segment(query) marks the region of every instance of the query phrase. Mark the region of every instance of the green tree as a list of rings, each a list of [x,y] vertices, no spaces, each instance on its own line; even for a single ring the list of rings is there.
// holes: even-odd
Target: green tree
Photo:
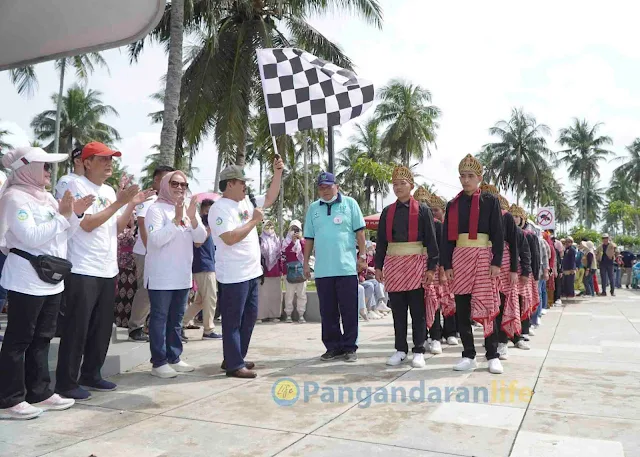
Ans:
[[[518,205],[522,195],[532,202],[540,201],[537,196],[542,186],[549,182],[548,164],[547,159],[553,158],[553,153],[547,146],[546,136],[550,135],[550,129],[544,124],[539,124],[534,116],[526,113],[521,109],[513,108],[509,120],[498,121],[489,131],[491,135],[497,137],[498,141],[484,145],[483,150],[478,156],[487,169],[489,177],[493,177],[498,185],[504,188],[516,192]]]
[[[362,184],[364,177],[362,166],[358,166],[358,161],[366,156],[356,145],[352,145],[345,148],[339,152],[336,158],[336,178],[343,192],[356,200],[362,208],[364,206],[365,200]]]
[[[414,158],[421,162],[426,157],[431,157],[429,143],[435,146],[436,132],[439,126],[437,121],[441,114],[440,109],[431,104],[432,97],[430,92],[420,86],[401,80],[395,79],[382,88],[379,94],[380,103],[377,107],[375,113],[375,120],[386,127],[382,146],[390,152],[390,161],[401,161],[405,166],[409,166],[410,160]]]
[[[5,129],[0,129],[0,162],[5,152],[5,151],[9,150],[13,148],[13,146],[5,140],[2,138],[10,134],[10,131]],[[0,168],[2,168],[1,161],[0,163]]]
[[[640,206],[640,138],[636,138],[631,145],[626,147],[629,156],[619,159],[625,162],[615,169],[609,192],[612,189],[619,189],[623,184],[615,181],[624,181],[624,184],[628,184],[624,189],[628,194],[628,200],[622,200],[633,204],[637,207]],[[636,213],[634,223],[635,227],[640,227],[640,214]]]
[[[573,193],[574,204],[578,207],[581,202],[584,206],[586,227],[590,229],[594,224],[600,220],[600,214],[605,202],[604,189],[600,187],[598,187],[599,181],[591,180],[586,180],[583,185],[578,187]]]
[[[589,225],[587,221],[588,215],[589,197],[586,192],[595,187],[590,182],[600,178],[599,163],[614,153],[603,146],[614,144],[610,136],[601,136],[597,134],[603,123],[597,123],[592,126],[585,120],[574,119],[573,124],[567,128],[563,128],[559,132],[558,144],[566,148],[559,152],[562,156],[559,161],[567,165],[570,178],[579,180],[579,187],[584,193],[575,197],[578,209],[578,217],[581,224]]]
[[[103,122],[105,116],[112,115],[118,116],[118,112],[111,106],[103,103],[101,97],[101,92],[85,88],[76,84],[69,88],[62,99],[60,117],[60,134],[59,139],[63,152],[69,154],[75,146],[82,145],[92,141],[97,141],[110,145],[115,141],[121,139],[117,129]],[[54,145],[56,128],[56,110],[47,110],[35,116],[30,124],[38,140],[51,142],[44,148],[51,151]],[[52,94],[52,103],[57,106],[58,102],[58,94]],[[63,163],[59,173],[67,171],[62,169],[69,166],[69,160]]]

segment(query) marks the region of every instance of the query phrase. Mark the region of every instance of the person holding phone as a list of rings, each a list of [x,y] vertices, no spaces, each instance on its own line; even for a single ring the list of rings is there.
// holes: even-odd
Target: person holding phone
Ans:
[[[304,250],[306,242],[302,235],[302,226],[301,222],[297,220],[293,220],[290,224],[289,231],[283,245],[282,251],[285,263],[286,284],[285,295],[285,306],[286,322],[292,322],[291,315],[293,311],[293,305],[294,295],[297,299],[298,323],[305,323],[304,315],[306,311],[307,297],[306,289],[307,281],[303,273],[304,254]]]

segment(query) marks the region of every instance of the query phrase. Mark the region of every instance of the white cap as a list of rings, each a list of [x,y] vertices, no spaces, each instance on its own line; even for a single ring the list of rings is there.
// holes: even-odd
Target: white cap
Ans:
[[[290,224],[289,229],[290,229],[295,226],[295,227],[299,227],[297,228],[302,229],[302,225],[300,221],[298,220],[292,220]]]
[[[15,150],[14,154],[20,157],[8,166],[13,170],[16,170],[23,166],[33,162],[46,163],[57,163],[65,161],[70,157],[66,154],[50,154],[38,147],[22,147]]]

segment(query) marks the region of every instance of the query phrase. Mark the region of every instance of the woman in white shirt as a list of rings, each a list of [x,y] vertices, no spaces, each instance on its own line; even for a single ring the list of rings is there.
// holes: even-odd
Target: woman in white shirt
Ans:
[[[176,377],[178,372],[193,372],[193,367],[180,360],[183,348],[181,337],[182,322],[192,281],[193,244],[205,242],[207,233],[196,210],[197,198],[192,198],[189,207],[185,209],[185,198],[188,188],[187,177],[182,171],[167,173],[162,180],[157,201],[148,208],[144,222],[147,232],[147,249],[144,272],[144,284],[149,293],[150,305],[149,332],[152,368],[151,375],[163,378]]]
[[[65,259],[67,254],[67,239],[79,226],[80,220],[75,214],[82,214],[93,203],[93,198],[75,200],[68,191],[58,203],[46,190],[46,186],[50,186],[50,163],[60,162],[69,158],[64,154],[49,154],[40,148],[26,147],[11,151],[2,158],[3,167],[13,170],[0,201],[0,249],[8,255],[2,271],[0,283],[8,292],[9,309],[8,324],[0,355],[0,417],[12,419],[29,419],[37,417],[45,410],[64,410],[73,406],[75,400],[62,398],[51,390],[48,362],[50,340],[55,336],[56,322],[64,283],[57,277],[51,276],[49,282],[43,280],[26,257],[45,255]]]

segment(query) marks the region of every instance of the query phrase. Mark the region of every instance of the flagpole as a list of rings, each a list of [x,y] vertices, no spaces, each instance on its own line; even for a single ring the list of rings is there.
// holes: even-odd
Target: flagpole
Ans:
[[[328,129],[328,172],[333,174],[334,172],[334,133],[333,126],[329,126]]]
[[[284,191],[284,180],[285,178],[284,173],[284,169],[282,174],[279,195],[278,216],[279,236],[282,237],[284,236],[283,229],[283,213]],[[278,151],[276,137],[272,135],[272,139],[274,150],[274,158],[280,156]]]

